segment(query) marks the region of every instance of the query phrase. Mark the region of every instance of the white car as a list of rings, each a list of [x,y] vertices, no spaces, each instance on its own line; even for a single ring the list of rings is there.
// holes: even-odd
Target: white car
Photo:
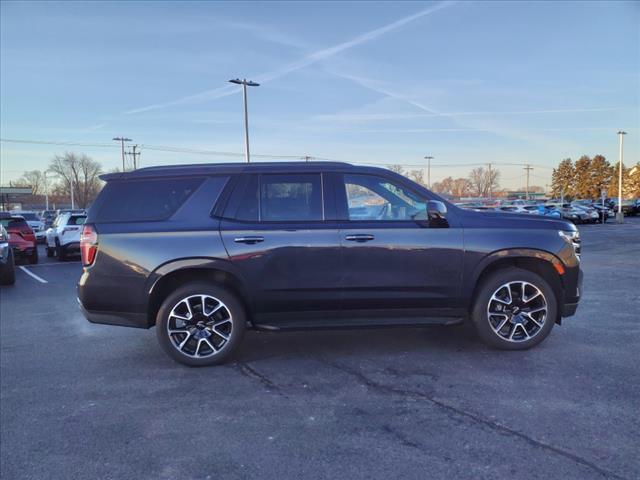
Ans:
[[[11,214],[22,216],[25,220],[29,226],[34,232],[36,239],[38,243],[44,243],[45,235],[45,223],[41,220],[39,216],[36,212],[28,211],[16,211],[11,211]]]
[[[59,260],[63,260],[70,254],[80,252],[80,238],[82,229],[86,218],[86,214],[63,213],[56,218],[51,227],[46,232],[46,249],[47,257],[57,256]]]

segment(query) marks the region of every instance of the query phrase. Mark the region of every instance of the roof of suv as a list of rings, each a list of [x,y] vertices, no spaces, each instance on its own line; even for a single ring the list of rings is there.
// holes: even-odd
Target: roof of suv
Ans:
[[[124,173],[120,172],[105,174],[100,177],[102,180],[127,179],[174,176],[225,174],[234,174],[256,172],[284,172],[288,173],[297,172],[325,170],[343,171],[347,170],[368,168],[341,162],[329,162],[315,161],[313,162],[274,162],[244,163],[220,163],[175,165],[148,167]]]

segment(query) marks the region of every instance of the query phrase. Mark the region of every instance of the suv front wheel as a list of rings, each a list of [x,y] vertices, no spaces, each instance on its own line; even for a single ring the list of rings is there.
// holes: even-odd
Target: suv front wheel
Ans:
[[[473,306],[472,319],[478,334],[485,343],[495,348],[506,350],[522,350],[530,348],[542,342],[549,334],[557,317],[557,295],[545,279],[533,272],[513,267],[496,271],[483,281]]]
[[[235,295],[222,288],[205,283],[191,283],[177,289],[166,298],[158,312],[156,322],[156,331],[159,343],[165,352],[175,360],[188,366],[208,366],[222,363],[236,350],[242,338],[245,329],[246,315],[242,304]]]

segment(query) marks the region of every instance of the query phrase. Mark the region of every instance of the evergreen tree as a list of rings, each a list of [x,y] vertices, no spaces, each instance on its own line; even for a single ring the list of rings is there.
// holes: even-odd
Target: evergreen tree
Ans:
[[[552,193],[554,197],[569,196],[574,195],[574,182],[575,170],[572,159],[568,158],[561,161],[557,168],[553,170],[552,179]]]
[[[591,181],[591,165],[592,161],[590,157],[586,155],[582,155],[575,163],[574,190],[573,195],[578,198],[589,198],[590,192],[592,190]]]

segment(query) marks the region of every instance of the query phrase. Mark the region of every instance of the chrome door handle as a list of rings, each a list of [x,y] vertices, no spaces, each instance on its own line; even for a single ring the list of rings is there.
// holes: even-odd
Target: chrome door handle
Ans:
[[[238,237],[234,239],[234,242],[238,243],[253,244],[259,243],[264,241],[264,238],[260,236],[248,236],[244,237]]]
[[[374,236],[370,234],[355,234],[353,235],[347,235],[346,234],[345,239],[349,241],[364,242],[374,240]]]

